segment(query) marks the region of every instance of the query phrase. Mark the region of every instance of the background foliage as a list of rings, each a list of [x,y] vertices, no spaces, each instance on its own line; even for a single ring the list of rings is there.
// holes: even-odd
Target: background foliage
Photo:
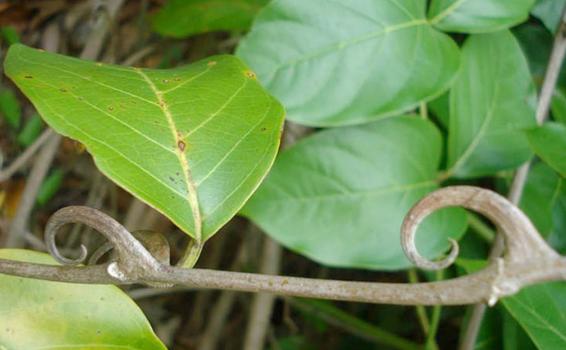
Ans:
[[[195,238],[194,209],[215,207],[207,201],[220,202],[250,171],[253,178],[218,218],[205,218],[203,236],[209,238],[238,211],[266,173],[277,146],[283,111],[261,88],[277,98],[286,110],[287,125],[283,137],[289,144],[297,127],[303,139],[280,152],[271,171],[241,213],[286,248],[280,273],[304,276],[404,282],[454,277],[481,267],[494,237],[494,228],[483,219],[459,209],[446,210],[428,219],[418,235],[418,248],[429,257],[439,257],[447,247],[446,237],[459,239],[462,253],[457,265],[440,275],[412,271],[399,246],[399,229],[403,216],[418,199],[438,187],[454,184],[478,185],[507,194],[514,170],[526,160],[534,160],[520,205],[543,235],[559,252],[566,253],[566,74],[561,73],[552,103],[551,120],[538,128],[535,121],[536,93],[541,84],[564,0],[429,0],[316,0],[232,1],[192,0],[125,4],[130,14],[120,18],[103,59],[118,62],[130,59],[132,51],[150,49],[138,66],[168,68],[162,71],[133,69],[82,62],[16,46],[9,53],[37,61],[24,63],[19,56],[4,68],[52,127],[83,142],[107,176],[168,216],[181,230]],[[270,320],[269,347],[275,349],[304,349],[387,348],[455,348],[469,317],[463,308],[406,308],[376,305],[356,305],[286,299],[277,301]],[[32,237],[39,236],[46,216],[61,206],[86,202],[107,209],[127,223],[134,207],[144,208],[130,229],[156,227],[167,234],[177,258],[182,252],[184,234],[97,174],[88,156],[67,139],[43,187],[30,228]],[[533,287],[504,300],[487,314],[475,349],[558,349],[566,347],[566,307],[564,282]],[[202,83],[185,85],[169,103],[194,102],[171,114],[180,121],[186,112],[204,119],[216,110],[227,108],[224,116],[183,147],[198,178],[214,173],[216,183],[198,188],[203,197],[194,206],[166,201],[165,189],[182,185],[167,178],[179,168],[179,158],[166,159],[146,138],[154,133],[175,152],[175,143],[166,127],[167,112],[159,106],[159,97],[177,78],[188,79],[202,73],[213,57],[181,69],[173,67],[217,54],[235,53],[238,58],[217,58],[220,74],[204,73]],[[226,293],[202,292],[166,295],[140,304],[169,349],[187,349],[208,343],[221,306],[226,310]],[[199,266],[255,271],[263,269],[257,253],[263,236],[243,218],[231,220],[207,245]],[[13,159],[36,139],[44,126],[33,109],[6,79],[0,88],[1,144],[6,159]],[[53,22],[69,44],[58,46],[76,57],[79,26],[68,26],[72,12],[63,6],[48,9],[36,22],[14,20],[2,29],[3,49],[21,39],[30,46],[39,46]],[[232,297],[214,344],[227,348],[240,348],[250,296]],[[27,174],[25,170],[2,185],[3,220],[8,222],[15,216]],[[91,139],[94,134],[143,164],[142,171],[130,169]],[[138,92],[158,105],[120,109],[121,104],[131,104]],[[102,115],[115,114],[129,126],[127,133]],[[76,81],[75,74],[104,83],[106,87]],[[80,240],[71,232],[66,240],[70,249]],[[228,154],[231,161],[224,170],[215,166]],[[0,332],[0,345],[16,338]],[[95,246],[100,243],[91,235],[83,243]],[[155,176],[169,184],[163,188],[156,187]],[[137,120],[156,118],[157,123],[146,125]],[[248,84],[240,96],[235,93],[241,83]],[[13,5],[30,18],[25,5]],[[77,101],[80,93],[90,105]],[[246,146],[230,152],[234,144]]]

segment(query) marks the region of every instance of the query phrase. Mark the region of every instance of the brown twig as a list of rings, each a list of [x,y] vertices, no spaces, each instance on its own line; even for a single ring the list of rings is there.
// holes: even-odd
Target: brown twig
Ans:
[[[103,265],[89,266],[53,266],[0,259],[0,273],[62,282],[106,284],[130,284],[134,283],[187,285],[191,287],[253,292],[265,292],[283,295],[338,300],[405,305],[461,305],[488,301],[491,305],[502,297],[514,294],[523,287],[537,283],[566,279],[566,258],[559,255],[544,241],[524,213],[505,198],[489,190],[467,186],[453,186],[435,191],[418,203],[407,216],[402,228],[402,239],[405,250],[414,261],[420,258],[411,242],[418,226],[423,219],[434,211],[449,206],[461,206],[478,211],[494,221],[504,234],[507,248],[505,256],[492,261],[487,267],[473,274],[453,279],[415,284],[358,282],[277,276],[234,272],[183,268],[161,263],[121,225],[110,217],[92,208],[80,207],[69,207],[61,209],[51,217],[46,228],[46,242],[50,252],[58,261],[74,263],[79,261],[66,259],[59,254],[54,242],[55,235],[61,227],[67,224],[80,222],[99,231],[113,244],[117,259]]]
[[[33,143],[33,144],[26,148],[23,153],[16,158],[10,165],[0,171],[0,182],[5,181],[10,178],[18,171],[24,166],[28,163],[28,162],[33,156],[40,148],[54,133],[52,129],[46,129]]]
[[[562,14],[561,22],[557,31],[541,89],[536,112],[536,118],[537,124],[541,125],[547,119],[552,98],[566,51],[566,5]],[[476,342],[482,320],[486,310],[486,305],[482,303],[473,306],[471,316],[467,326],[460,346],[460,350],[473,350]],[[508,196],[509,200],[514,204],[518,205],[522,196],[530,168],[531,162],[529,161],[519,167],[515,174],[513,180]],[[503,241],[500,234],[498,234],[489,256],[490,260],[498,257],[502,254],[504,247]]]
[[[214,306],[212,308],[209,321],[207,322],[207,326],[202,335],[199,345],[199,350],[216,350],[219,338],[218,336],[223,328],[236,300],[236,293],[232,291],[223,291],[220,295]],[[245,248],[244,244],[241,244],[240,248],[232,264],[231,269],[238,269],[243,263],[245,256]]]
[[[49,169],[53,159],[57,151],[60,142],[61,136],[54,134],[49,137],[47,142],[38,154],[38,157],[31,170],[15,215],[11,223],[8,232],[8,236],[4,246],[11,248],[16,248],[23,247],[25,243],[25,238],[24,236],[27,231],[27,226],[36,198],[38,192]]]
[[[270,320],[275,299],[273,294],[260,293],[255,296],[253,300],[247,325],[243,349],[248,350],[259,350],[263,349],[266,335],[270,324]],[[280,245],[269,237],[265,235],[261,263],[260,273],[267,274],[275,274],[279,273],[281,263],[282,249]]]

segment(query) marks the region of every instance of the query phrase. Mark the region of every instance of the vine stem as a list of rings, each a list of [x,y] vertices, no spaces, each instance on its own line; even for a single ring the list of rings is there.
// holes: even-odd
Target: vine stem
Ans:
[[[566,52],[566,5],[563,9],[560,23],[555,36],[554,42],[541,89],[536,112],[536,120],[538,125],[542,125],[548,116],[552,98]],[[472,313],[464,334],[459,350],[473,350],[476,342],[482,320],[486,310],[486,305],[482,303],[473,306]],[[520,202],[530,168],[531,162],[529,161],[520,167],[515,174],[508,196],[509,200],[516,205]],[[498,257],[503,253],[504,247],[503,240],[500,233],[498,234],[489,256],[490,260]]]
[[[559,255],[544,241],[524,213],[505,198],[489,190],[468,186],[454,186],[443,188],[431,193],[414,206],[408,214],[402,226],[401,239],[403,248],[410,259],[420,263],[424,260],[415,249],[415,235],[419,225],[430,214],[445,207],[460,206],[477,211],[494,221],[504,235],[507,248],[505,256],[492,261],[486,268],[470,275],[441,281],[412,284],[328,280],[185,268],[170,265],[156,258],[158,247],[145,246],[120,224],[111,217],[95,209],[86,207],[68,207],[58,210],[48,221],[45,234],[48,250],[57,261],[75,266],[57,266],[0,259],[0,273],[61,282],[105,284],[126,284],[139,283],[162,286],[183,285],[198,288],[218,289],[251,292],[267,292],[282,295],[337,300],[404,305],[461,305],[488,301],[492,305],[501,297],[512,295],[524,287],[536,283],[566,279],[566,258]],[[102,265],[78,266],[84,259],[70,260],[60,254],[55,244],[56,235],[62,227],[71,223],[81,223],[93,228],[105,236],[114,248],[114,260]],[[431,268],[445,265],[446,261],[428,263]],[[81,258],[88,256],[86,250]],[[451,253],[449,259],[455,258]]]

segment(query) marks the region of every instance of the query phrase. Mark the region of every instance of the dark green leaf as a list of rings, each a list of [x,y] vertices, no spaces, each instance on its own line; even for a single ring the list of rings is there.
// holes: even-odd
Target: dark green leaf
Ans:
[[[436,177],[441,151],[441,136],[432,123],[419,118],[406,116],[388,119],[361,126],[322,131],[304,140],[281,154],[269,176],[243,210],[244,214],[251,218],[269,234],[287,247],[322,263],[334,266],[370,268],[375,269],[398,269],[410,266],[400,246],[400,228],[402,220],[411,206],[424,195],[437,188]],[[447,209],[427,219],[417,237],[418,248],[427,256],[437,256],[448,247],[447,236],[459,237],[465,229],[465,215],[460,209]]]
[[[554,120],[558,121],[565,125],[566,125],[566,94],[563,90],[558,88],[554,93],[551,105],[551,109]]]
[[[271,2],[258,16],[250,33],[240,44],[237,53],[257,71],[260,80],[286,107],[289,119],[304,124],[316,126],[332,126],[362,123],[397,114],[415,107],[422,101],[429,100],[446,90],[452,82],[459,65],[459,51],[452,39],[431,27],[425,16],[426,2],[421,0],[359,1],[287,0]]]
[[[58,132],[82,142],[93,156],[99,169],[118,184],[166,215],[184,231],[198,241],[203,241],[210,237],[237,212],[256,188],[270,167],[277,152],[284,112],[280,104],[263,89],[255,79],[255,75],[234,56],[218,56],[184,67],[168,70],[155,70],[123,67],[84,61],[33,49],[14,44],[10,49],[5,65],[7,74],[31,100],[43,118]]]
[[[470,33],[481,33],[497,31],[511,27],[527,19],[531,8],[536,0],[515,0],[511,1],[491,0],[432,0],[429,12],[429,17],[431,22],[440,29],[447,31]]]
[[[532,10],[532,14],[543,22],[547,29],[552,33],[556,32],[565,4],[566,6],[566,0],[538,0]]]
[[[547,350],[562,349],[566,344],[566,282],[557,282],[532,286],[524,289],[514,296],[504,298],[501,301],[505,308],[525,330],[540,350]],[[525,349],[533,349],[528,339],[517,341],[523,337],[523,332],[515,328],[515,322],[507,319],[508,314],[504,311],[503,337],[504,349],[508,350]],[[468,273],[472,273],[484,267],[488,263],[483,260],[476,260],[458,259],[457,263],[465,269]]]
[[[497,308],[489,308],[486,312],[482,321],[475,345],[474,350],[501,350],[503,342],[502,327],[502,322],[501,311]],[[464,326],[462,329],[465,330]]]
[[[528,216],[542,235],[546,237],[553,231],[553,211],[560,194],[562,185],[562,181],[558,175],[550,168],[541,162],[532,167],[529,173],[527,181],[521,198],[520,207]]]
[[[513,33],[517,39],[527,59],[532,76],[537,85],[540,86],[542,83],[548,62],[553,40],[552,35],[542,26],[530,23],[526,23],[513,30]]]
[[[157,13],[153,19],[153,27],[155,31],[162,35],[180,38],[202,33],[216,31],[245,30],[249,28],[254,17],[261,7],[267,3],[267,0],[169,0],[161,10]]]
[[[531,129],[527,131],[528,140],[535,153],[544,161],[559,173],[562,177],[566,177],[566,125],[549,121],[542,126]]]
[[[430,102],[428,105],[429,108],[443,127],[447,128],[449,125],[450,112],[449,107],[449,93],[445,93]]]
[[[124,294],[118,287],[112,286],[71,284],[30,279],[4,275],[0,275],[0,308],[2,316],[0,318],[0,349],[100,349],[167,350],[154,334],[149,323],[135,303]],[[54,260],[46,254],[29,251],[2,249],[0,253],[0,258],[48,264],[55,264]]]
[[[43,123],[41,118],[38,114],[34,114],[26,123],[24,127],[17,137],[17,140],[20,145],[26,147],[32,144],[37,138],[41,132],[43,127]]]
[[[448,173],[458,177],[472,177],[492,174],[500,170],[511,169],[521,164],[529,158],[531,154],[523,129],[535,125],[534,108],[527,101],[533,97],[533,86],[526,60],[517,42],[510,32],[504,31],[496,33],[470,36],[464,46],[462,56],[462,69],[450,93],[450,121],[448,145]]]
[[[2,115],[8,124],[10,126],[15,129],[19,128],[21,121],[21,107],[19,102],[17,98],[14,93],[10,90],[2,87],[0,87],[0,115]]]
[[[0,28],[0,34],[7,44],[10,45],[17,43],[20,43],[20,38],[18,33],[14,27],[8,26],[4,26]]]
[[[525,330],[540,350],[547,350],[562,349],[566,348],[566,283],[562,282],[557,282],[529,287],[523,290],[513,297],[503,298],[502,303],[511,314]]]
[[[553,229],[551,233],[548,238],[548,240],[552,247],[557,250],[560,254],[565,255],[566,253],[566,179],[562,179],[560,191],[556,197],[555,204],[553,210],[552,220],[553,224]]]

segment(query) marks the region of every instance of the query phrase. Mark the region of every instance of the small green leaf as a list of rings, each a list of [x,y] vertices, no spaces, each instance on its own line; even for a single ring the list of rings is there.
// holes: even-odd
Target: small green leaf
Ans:
[[[139,69],[89,62],[33,49],[20,45],[13,45],[9,50],[5,65],[6,73],[31,100],[42,117],[58,132],[80,141],[93,156],[98,168],[115,182],[166,215],[184,231],[198,241],[205,241],[235,215],[262,180],[272,163],[278,148],[284,112],[280,104],[260,86],[252,72],[235,56],[218,56],[184,67],[168,70]]]
[[[534,152],[544,161],[559,173],[562,177],[566,177],[566,125],[554,122],[547,122],[542,126],[531,129],[527,131],[528,140]]]
[[[36,197],[36,201],[41,207],[51,200],[60,188],[64,177],[64,172],[60,169],[56,169],[45,179],[41,185]]]
[[[305,139],[281,154],[269,175],[258,191],[243,209],[243,214],[249,217],[273,237],[287,247],[322,263],[334,266],[379,269],[399,269],[411,266],[401,249],[400,240],[400,228],[402,220],[410,208],[417,200],[438,187],[435,181],[441,153],[441,135],[431,122],[412,116],[387,119],[362,126],[325,130]],[[465,229],[465,216],[462,210],[453,208],[438,213],[427,219],[417,237],[417,245],[424,254],[430,257],[437,256],[448,247],[447,236],[459,237]]]
[[[566,4],[566,0],[538,0],[532,10],[532,15],[540,19],[549,31],[552,33],[556,31],[562,15],[563,10]]]
[[[299,123],[315,126],[334,126],[364,123],[388,116],[399,114],[418,106],[420,102],[430,100],[447,89],[451,83],[459,66],[459,51],[453,39],[429,26],[425,13],[426,1],[419,0],[361,1],[288,0],[271,2],[258,16],[248,36],[240,43],[237,52],[258,74],[259,79],[286,107],[289,119]]]
[[[462,55],[462,69],[450,93],[450,121],[448,143],[448,173],[457,177],[473,177],[489,175],[501,170],[511,169],[517,167],[529,158],[531,154],[526,137],[522,130],[535,125],[534,109],[528,101],[534,96],[532,83],[526,60],[517,42],[509,31],[470,36],[464,45]]]
[[[33,115],[26,123],[24,127],[17,137],[18,144],[22,146],[26,147],[30,145],[37,139],[41,132],[43,127],[43,123],[41,117],[37,113]]]
[[[0,320],[0,349],[116,349],[151,350],[166,349],[153,332],[149,323],[137,305],[118,288],[113,286],[72,284],[37,280],[0,274],[0,308],[2,316]],[[23,250],[1,249],[0,258],[14,260],[55,265],[55,261],[46,254]]]
[[[515,0],[511,1],[491,0],[433,0],[430,6],[429,13],[430,22],[441,30],[466,33],[483,33],[496,31],[508,28],[526,20],[533,5],[536,0]]]
[[[19,128],[21,121],[21,107],[19,102],[15,94],[11,90],[1,87],[0,88],[0,115],[2,115],[8,124],[10,126],[14,129]]]
[[[249,28],[256,13],[266,4],[268,0],[169,0],[161,10],[157,13],[153,19],[153,27],[155,31],[162,35],[180,38],[203,33],[215,31],[245,30]]]
[[[512,297],[505,298],[501,301],[505,307],[524,329],[540,350],[547,350],[562,349],[566,348],[566,283],[562,282],[556,282],[528,287],[519,292],[518,294]]]

